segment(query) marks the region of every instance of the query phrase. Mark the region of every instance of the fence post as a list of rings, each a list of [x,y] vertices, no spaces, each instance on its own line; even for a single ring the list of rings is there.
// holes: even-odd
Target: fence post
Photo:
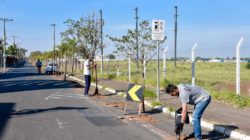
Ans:
[[[240,95],[240,47],[241,47],[244,40],[244,37],[242,37],[239,41],[236,47],[236,94],[239,95]]]
[[[166,53],[168,49],[168,47],[166,47],[163,51],[163,78],[166,79],[166,69],[167,71],[166,66]]]
[[[195,50],[198,44],[199,43],[195,43],[193,47],[192,48],[191,55],[192,59],[191,57],[192,65],[192,85],[195,86]]]

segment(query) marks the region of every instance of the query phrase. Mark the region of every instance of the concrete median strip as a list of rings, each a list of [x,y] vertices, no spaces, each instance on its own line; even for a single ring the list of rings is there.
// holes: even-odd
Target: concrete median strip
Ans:
[[[228,129],[228,128],[221,126],[219,126],[214,123],[212,123],[206,120],[201,120],[201,124],[202,128],[203,128],[223,134],[231,138],[235,139],[246,140],[250,140],[250,136],[238,131]],[[175,112],[171,111],[172,110],[168,107],[158,106],[153,107],[149,101],[144,101],[145,105],[151,108],[157,109],[156,110],[164,113],[167,114],[172,115],[170,116],[175,117]],[[125,92],[118,92],[117,94],[116,90],[109,87],[99,86],[101,85],[97,86],[101,89],[103,89],[111,93],[119,95],[119,96],[124,95],[125,98],[126,94]],[[82,80],[78,78],[70,76],[67,76],[70,78],[77,81],[81,81],[81,82],[85,83],[84,80]],[[190,120],[192,120],[192,115],[189,114]],[[95,84],[93,83],[90,84],[93,86],[95,86]],[[191,122],[192,124],[192,121]]]

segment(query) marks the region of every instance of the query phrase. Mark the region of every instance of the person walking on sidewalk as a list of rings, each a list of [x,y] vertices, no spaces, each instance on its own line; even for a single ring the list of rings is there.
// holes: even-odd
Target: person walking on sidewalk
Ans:
[[[85,60],[84,65],[84,73],[85,83],[85,87],[84,96],[87,97],[90,95],[88,94],[91,83],[91,69],[97,66],[96,65],[96,64],[93,65],[89,64],[93,61],[89,56],[89,58]]]
[[[206,108],[209,104],[211,100],[211,97],[207,91],[202,88],[198,86],[187,85],[185,84],[179,84],[178,86],[172,85],[174,84],[169,84],[166,88],[166,92],[172,96],[177,96],[180,101],[181,101],[182,105],[182,114],[181,125],[177,127],[182,130],[187,116],[187,104],[194,105],[193,119],[193,123],[194,135],[197,140],[201,140],[202,138],[201,124],[201,119],[202,115]]]

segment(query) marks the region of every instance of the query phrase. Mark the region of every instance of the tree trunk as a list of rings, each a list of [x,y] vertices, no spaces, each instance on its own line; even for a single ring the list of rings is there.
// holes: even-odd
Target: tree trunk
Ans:
[[[146,60],[144,60],[143,63],[143,70],[144,76],[144,80],[146,80],[147,75],[147,71]]]
[[[121,76],[120,75],[119,66],[119,60],[117,60],[117,77]]]
[[[74,61],[75,57],[74,59],[74,53],[72,57],[72,63],[71,61],[72,67],[71,73],[73,74],[74,72],[74,67],[75,59]]]
[[[65,66],[64,64],[65,68],[64,69],[64,73],[63,80],[66,81],[67,68],[67,57],[65,55]]]

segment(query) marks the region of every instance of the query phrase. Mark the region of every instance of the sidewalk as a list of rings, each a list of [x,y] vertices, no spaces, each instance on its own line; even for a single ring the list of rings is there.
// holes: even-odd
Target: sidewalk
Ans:
[[[216,129],[216,131],[229,135],[233,138],[237,138],[241,139],[241,138],[246,136],[250,136],[250,110],[249,108],[245,109],[237,109],[230,105],[216,101],[212,101],[207,109],[203,115],[203,122],[204,120],[203,127],[204,127],[212,129]],[[98,79],[98,84],[105,87],[109,87],[113,89],[117,92],[122,91],[126,91],[129,83],[110,80],[108,79]],[[160,101],[165,104],[164,105],[169,107],[169,106],[177,108],[182,106],[181,105],[177,98],[174,98],[162,92],[160,95]],[[83,79],[83,76],[75,76],[76,78]],[[192,113],[192,111],[193,107],[191,105],[189,108]],[[213,124],[213,128],[211,128],[211,124]],[[163,111],[164,113],[169,111]],[[249,137],[245,138],[248,139]]]

